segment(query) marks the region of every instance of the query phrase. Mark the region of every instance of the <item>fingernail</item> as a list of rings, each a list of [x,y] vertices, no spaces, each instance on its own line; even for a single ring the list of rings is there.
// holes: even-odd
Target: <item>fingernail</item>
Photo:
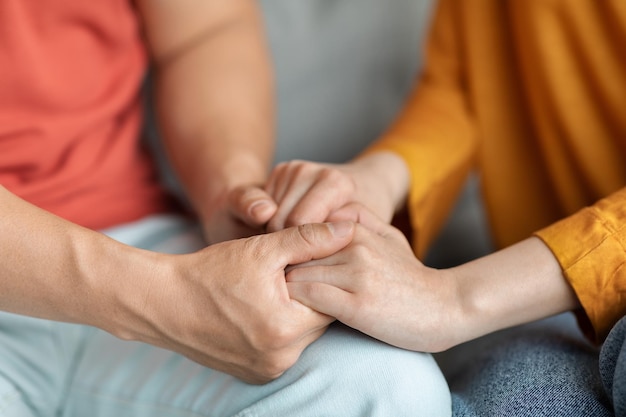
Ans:
[[[267,200],[261,200],[254,202],[250,207],[250,211],[253,216],[258,217],[262,216],[267,213],[268,210],[270,209],[271,205]]]
[[[340,221],[342,222],[330,223],[328,224],[332,232],[335,237],[342,238],[347,236],[351,234],[354,226],[353,222],[345,221]]]

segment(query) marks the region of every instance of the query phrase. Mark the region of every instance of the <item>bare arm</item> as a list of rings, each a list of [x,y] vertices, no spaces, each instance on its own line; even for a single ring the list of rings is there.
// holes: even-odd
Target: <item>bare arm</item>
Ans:
[[[155,255],[119,244],[103,235],[81,227],[50,214],[22,200],[0,186],[0,251],[2,258],[0,265],[0,310],[49,319],[95,325],[101,325],[101,317],[110,317],[115,320],[116,312],[111,310],[108,297],[121,276],[137,276],[140,281],[151,268],[150,264],[156,260]]]
[[[288,297],[285,279],[285,266],[329,255],[344,247],[352,238],[353,225],[348,222],[337,225],[311,225],[213,245],[194,253],[183,255],[160,254],[131,247],[57,217],[19,198],[0,186],[0,310],[37,317],[96,326],[120,338],[138,340],[178,352],[199,363],[253,382],[264,382],[279,375],[295,362],[304,348],[322,334],[332,319],[306,307]],[[213,223],[214,215],[201,207],[214,208],[213,198],[226,189],[261,179],[270,154],[271,124],[268,87],[264,67],[255,67],[253,58],[264,59],[249,43],[259,42],[253,3],[245,1],[145,1],[141,5],[156,59],[159,63],[160,94],[163,98],[168,142],[193,201],[205,219]],[[229,48],[236,45],[245,51],[240,57]],[[209,66],[205,60],[210,55],[220,58]],[[200,82],[207,72],[208,83]],[[260,78],[258,86],[252,75]],[[242,98],[245,89],[248,102]]]
[[[412,350],[436,352],[498,330],[543,318],[579,307],[577,298],[561,272],[560,266],[548,248],[537,238],[530,238],[508,248],[471,262],[451,269],[439,270],[427,267],[417,260],[404,236],[397,230],[381,222],[366,211],[350,208],[351,213],[359,213],[358,221],[366,226],[359,226],[354,242],[342,251],[328,258],[308,263],[290,271],[288,275],[290,295],[304,304],[333,317],[372,336],[397,346]]]
[[[512,246],[449,270],[458,282],[458,291],[463,302],[463,311],[468,323],[474,323],[473,328],[468,326],[468,332],[464,339],[469,340],[481,335],[579,308],[580,304],[573,290],[565,278],[558,262],[548,247],[538,238],[530,237]]]
[[[352,238],[353,226],[349,222],[333,225],[311,225],[213,245],[201,251],[185,255],[167,255],[133,248],[59,218],[20,199],[0,186],[0,310],[47,319],[93,325],[124,339],[138,340],[178,352],[203,365],[223,371],[250,382],[265,382],[280,375],[296,361],[303,349],[322,334],[332,319],[316,312],[289,298],[285,282],[285,266],[329,255],[344,247]]]
[[[139,10],[144,19],[147,37],[154,58],[158,118],[168,153],[192,203],[204,224],[209,238],[213,242],[252,233],[272,215],[274,207],[271,199],[258,188],[250,187],[264,184],[273,155],[274,125],[273,78],[262,20],[256,2],[251,0],[209,0],[200,2],[188,0],[166,1],[138,0]],[[259,199],[266,203],[253,212],[250,206]],[[242,227],[247,222],[252,228]]]

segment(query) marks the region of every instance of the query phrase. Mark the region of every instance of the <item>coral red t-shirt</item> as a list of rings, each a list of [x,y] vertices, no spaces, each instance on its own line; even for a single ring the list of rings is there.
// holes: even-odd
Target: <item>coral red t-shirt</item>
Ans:
[[[44,209],[89,228],[99,229],[132,220],[167,209],[167,198],[159,184],[154,166],[140,145],[142,114],[140,91],[146,67],[147,59],[134,9],[128,0],[1,0],[0,5],[0,184],[18,196]]]

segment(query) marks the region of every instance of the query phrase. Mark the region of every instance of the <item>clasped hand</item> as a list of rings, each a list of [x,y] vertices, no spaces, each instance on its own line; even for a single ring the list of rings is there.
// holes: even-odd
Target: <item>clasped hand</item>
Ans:
[[[336,318],[340,321],[373,337],[402,348],[431,352],[443,350],[457,343],[460,332],[456,331],[463,318],[457,279],[449,269],[441,271],[426,267],[417,259],[404,235],[397,229],[389,225],[394,209],[402,199],[397,192],[385,193],[395,183],[406,181],[405,172],[393,155],[374,154],[349,164],[335,165],[295,161],[278,165],[271,174],[265,189],[277,204],[275,213],[268,223],[269,230],[311,222],[348,220],[357,223],[354,239],[347,247],[328,257],[291,267],[287,276],[290,296],[315,310]],[[395,163],[397,170],[389,169]]]
[[[157,267],[148,275],[151,281],[137,280],[123,285],[134,286],[115,289],[121,311],[115,327],[108,330],[122,338],[143,341],[178,352],[201,364],[230,374],[250,383],[264,383],[281,375],[297,360],[304,348],[321,335],[333,318],[310,309],[289,296],[286,284],[285,271],[287,266],[325,257],[345,247],[352,239],[354,224],[350,222],[341,222],[334,224],[310,224],[283,230],[279,232],[219,243],[192,254],[180,255],[146,254],[157,257]],[[142,285],[142,289],[137,291],[136,285]]]

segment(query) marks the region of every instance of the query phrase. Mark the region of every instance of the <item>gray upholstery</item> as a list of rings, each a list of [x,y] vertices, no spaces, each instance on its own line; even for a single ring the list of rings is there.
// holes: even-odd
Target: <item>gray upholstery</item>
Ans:
[[[343,162],[355,154],[384,130],[400,107],[420,65],[420,51],[430,12],[430,0],[261,0],[276,70],[278,101],[278,141],[276,162],[297,158],[329,162]]]
[[[433,0],[260,0],[275,68],[277,88],[277,133],[276,162],[294,159],[304,159],[325,162],[342,162],[351,158],[384,131],[400,109],[421,67],[422,59],[421,51],[432,11]],[[427,263],[437,266],[448,266],[476,257],[490,250],[482,209],[477,195],[479,183],[472,179],[461,197],[450,220],[427,259]],[[162,154],[154,124],[149,122],[149,138],[165,171],[165,182],[173,188],[178,188]]]

